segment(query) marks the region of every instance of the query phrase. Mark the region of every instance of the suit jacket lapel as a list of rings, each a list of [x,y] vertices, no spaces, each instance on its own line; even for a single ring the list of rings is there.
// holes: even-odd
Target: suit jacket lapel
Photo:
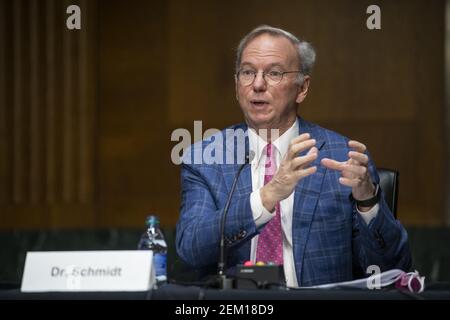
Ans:
[[[233,164],[226,164],[221,166],[224,175],[225,183],[227,188],[227,192],[230,192],[235,177],[242,163],[238,163],[239,157],[236,143],[231,144],[227,144],[224,137],[224,148],[225,152],[233,152]],[[251,170],[249,163],[243,168],[236,187],[235,194],[244,193],[251,193],[252,189]],[[249,155],[249,145],[248,136],[246,133],[245,140],[245,147],[244,145],[245,154]],[[245,131],[247,130],[247,126],[244,124],[240,124],[233,127],[232,129],[235,130],[241,129]],[[227,149],[228,147],[233,149],[231,150]]]
[[[233,156],[234,160],[232,164],[225,164],[221,166],[223,172],[226,189],[226,196],[224,202],[225,202],[230,191],[231,191],[232,185],[238,171],[242,164],[238,163],[237,145],[233,144],[233,150],[228,150],[229,152],[233,152]],[[252,190],[252,185],[251,168],[250,164],[246,164],[243,168],[237,183],[235,191],[233,196],[247,194],[249,197]],[[248,260],[250,257],[251,241],[247,241],[239,250],[240,255],[243,260]],[[245,154],[249,154],[249,145],[248,136],[246,133],[245,140]],[[241,129],[245,131],[247,130],[247,126],[244,124],[239,124],[231,129]],[[224,149],[226,152],[228,146],[225,142],[225,137],[224,139]]]
[[[295,263],[298,284],[301,285],[302,281],[302,272],[304,253],[307,240],[312,220],[320,193],[322,188],[322,183],[327,169],[320,164],[320,155],[312,165],[317,167],[316,173],[305,178],[300,181],[295,188],[293,213],[292,234],[294,259]],[[299,134],[307,132],[316,140],[316,147],[320,150],[325,143],[325,139],[319,130],[299,117]],[[307,150],[298,155],[304,156],[307,152]]]

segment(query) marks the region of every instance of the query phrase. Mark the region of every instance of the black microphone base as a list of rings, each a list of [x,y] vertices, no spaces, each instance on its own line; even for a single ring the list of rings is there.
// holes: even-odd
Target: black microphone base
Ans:
[[[228,290],[229,289],[233,289],[234,287],[234,280],[230,278],[227,278],[226,275],[220,275],[218,281],[219,279],[219,288],[222,289]]]
[[[231,289],[235,289],[236,287],[236,283],[234,279],[229,277],[225,275],[221,275],[215,274],[217,275],[213,275],[209,276],[207,281],[206,282],[206,287],[220,289],[227,289],[225,290]]]

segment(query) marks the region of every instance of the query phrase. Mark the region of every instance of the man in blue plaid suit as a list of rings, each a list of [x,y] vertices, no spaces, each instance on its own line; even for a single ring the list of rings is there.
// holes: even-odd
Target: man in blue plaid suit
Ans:
[[[347,138],[306,121],[297,115],[297,107],[307,96],[315,53],[310,45],[284,30],[267,26],[262,26],[255,29],[242,39],[237,51],[236,72],[236,97],[244,114],[245,124],[236,125],[192,146],[185,154],[182,170],[182,197],[180,217],[177,226],[176,242],[178,255],[189,265],[206,273],[215,273],[219,257],[220,221],[232,184],[241,165],[237,159],[244,154],[254,154],[250,165],[244,166],[229,208],[225,229],[227,248],[227,267],[231,268],[248,260],[256,262],[262,248],[268,248],[261,241],[264,230],[276,218],[280,219],[281,243],[279,247],[288,286],[308,286],[350,280],[358,276],[364,276],[368,267],[375,264],[382,271],[394,268],[407,270],[412,266],[406,230],[394,217],[384,199],[377,173],[364,144]],[[266,152],[270,143],[278,169],[269,182],[263,181],[265,167],[269,156]],[[234,145],[235,137],[228,132],[244,132],[244,139]],[[213,150],[209,160],[205,158],[204,149]],[[202,162],[192,161],[196,154],[202,154]],[[233,163],[224,160],[231,150]]]

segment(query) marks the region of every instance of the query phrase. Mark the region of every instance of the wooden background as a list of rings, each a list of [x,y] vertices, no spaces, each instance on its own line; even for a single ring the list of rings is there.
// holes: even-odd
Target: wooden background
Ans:
[[[203,128],[221,128],[243,120],[235,99],[233,78],[235,51],[238,41],[253,28],[263,23],[283,28],[313,43],[318,55],[308,99],[300,107],[300,114],[305,118],[367,144],[377,165],[399,169],[401,176],[398,216],[405,225],[443,225],[445,220],[446,172],[446,153],[448,138],[445,134],[444,73],[444,1],[376,1],[381,8],[382,30],[372,32],[366,28],[366,9],[373,1],[255,1],[229,1],[133,0],[129,1],[0,0],[0,229],[57,228],[140,227],[148,213],[160,214],[163,226],[174,226],[178,218],[179,196],[179,168],[171,163],[170,152],[175,143],[170,140],[171,131],[181,127],[193,131],[193,120],[203,120]],[[66,28],[66,7],[71,4],[79,4],[82,14],[82,30],[73,32]]]

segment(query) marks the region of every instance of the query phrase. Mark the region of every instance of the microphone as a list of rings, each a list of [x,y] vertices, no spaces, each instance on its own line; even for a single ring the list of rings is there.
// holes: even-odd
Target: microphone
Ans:
[[[218,265],[218,273],[220,285],[221,289],[232,289],[232,280],[227,278],[224,272],[226,264],[226,260],[225,251],[226,248],[225,243],[225,225],[226,219],[231,202],[232,196],[234,192],[240,175],[244,167],[252,161],[255,155],[255,154],[252,150],[245,156],[245,161],[239,168],[234,179],[229,195],[222,214],[220,226],[220,255]]]

